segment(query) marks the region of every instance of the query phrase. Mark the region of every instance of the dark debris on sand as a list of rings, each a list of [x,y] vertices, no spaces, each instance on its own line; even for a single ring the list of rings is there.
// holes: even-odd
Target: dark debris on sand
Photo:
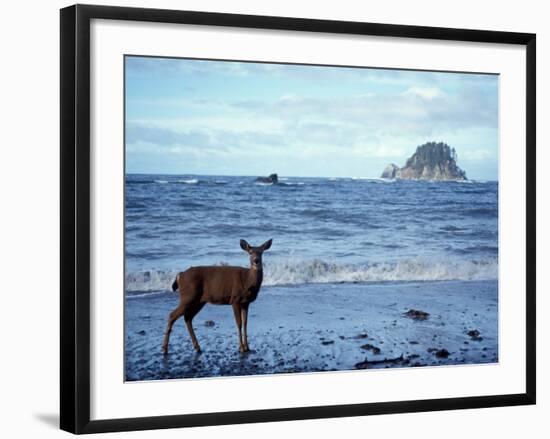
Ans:
[[[435,356],[438,358],[449,358],[447,357],[451,354],[445,349],[440,349],[435,352]]]
[[[480,332],[476,329],[475,329],[467,332],[467,335],[470,336],[471,340],[474,341],[482,341],[483,339],[484,338],[480,336]]]
[[[382,365],[397,364],[406,365],[410,363],[410,361],[408,358],[404,358],[402,354],[398,357],[394,358],[385,358],[381,360],[371,360],[365,359],[365,361],[354,364],[355,369],[367,369],[371,366]]]
[[[424,311],[412,309],[403,314],[406,316],[414,320],[418,320],[420,321],[427,320],[430,315],[430,314]]]
[[[371,344],[368,343],[361,346],[361,348],[365,350],[369,350],[373,352],[373,354],[377,355],[381,352],[380,348],[377,347]]]

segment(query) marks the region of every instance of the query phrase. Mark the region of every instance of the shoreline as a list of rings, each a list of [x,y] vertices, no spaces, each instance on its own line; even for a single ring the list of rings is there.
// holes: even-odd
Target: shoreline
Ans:
[[[128,297],[125,301],[125,381],[136,381],[307,372],[493,363],[498,362],[498,280],[484,281],[451,281],[315,284],[263,287],[258,298],[250,307],[248,332],[251,352],[244,354],[238,353],[237,332],[230,306],[208,305],[195,317],[193,324],[203,351],[199,354],[194,353],[183,319],[177,321],[172,332],[169,355],[165,358],[160,350],[168,313],[178,305],[178,295],[170,293],[157,293]]]

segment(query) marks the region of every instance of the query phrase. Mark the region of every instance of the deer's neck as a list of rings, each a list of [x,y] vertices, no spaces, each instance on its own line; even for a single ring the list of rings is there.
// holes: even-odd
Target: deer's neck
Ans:
[[[248,277],[247,281],[248,287],[255,290],[259,290],[259,287],[260,289],[263,278],[263,272],[262,268],[254,268],[250,267],[248,271]]]

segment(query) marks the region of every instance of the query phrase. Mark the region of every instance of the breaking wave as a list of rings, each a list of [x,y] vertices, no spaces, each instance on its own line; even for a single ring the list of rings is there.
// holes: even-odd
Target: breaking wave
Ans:
[[[358,264],[339,264],[318,259],[298,261],[290,259],[269,264],[265,263],[263,286],[297,285],[321,283],[357,283],[380,282],[433,281],[443,281],[456,280],[461,281],[494,280],[498,278],[498,260],[494,258],[475,260],[453,259],[447,258],[443,260],[430,260],[418,258],[389,262]],[[126,274],[126,289],[128,293],[168,291],[178,271],[162,270],[147,270],[138,272],[131,272]]]
[[[444,262],[422,259],[408,259],[395,262],[387,262],[363,264],[339,264],[316,259],[309,261],[295,262],[289,261],[266,266],[265,272],[264,285],[285,285],[315,283],[346,283],[369,282],[404,281],[426,281],[459,280],[467,281],[496,279],[498,275],[498,264],[496,259],[474,260],[467,260],[457,259],[453,261],[448,259]]]

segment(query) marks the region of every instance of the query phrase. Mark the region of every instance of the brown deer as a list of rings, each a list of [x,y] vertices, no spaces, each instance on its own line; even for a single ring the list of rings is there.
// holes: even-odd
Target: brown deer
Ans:
[[[207,266],[191,267],[185,271],[178,274],[172,286],[173,291],[179,290],[180,300],[179,306],[169,314],[163,345],[163,351],[166,356],[168,352],[169,339],[173,324],[177,319],[183,315],[188,330],[195,350],[199,353],[201,350],[193,329],[192,320],[204,306],[206,303],[232,305],[238,330],[240,352],[248,352],[247,328],[248,306],[257,298],[263,278],[262,253],[271,247],[272,239],[257,247],[250,246],[245,240],[240,240],[240,247],[250,255],[250,268],[227,266]]]

